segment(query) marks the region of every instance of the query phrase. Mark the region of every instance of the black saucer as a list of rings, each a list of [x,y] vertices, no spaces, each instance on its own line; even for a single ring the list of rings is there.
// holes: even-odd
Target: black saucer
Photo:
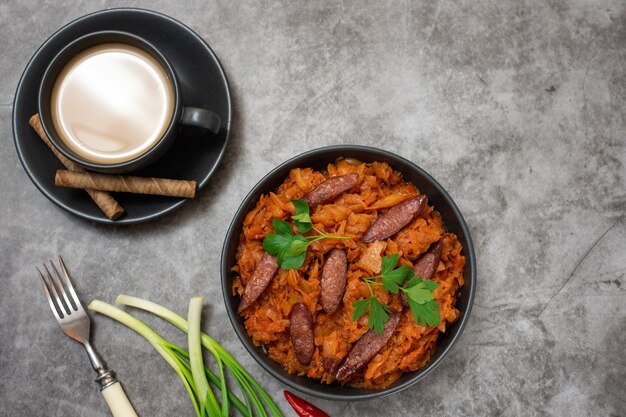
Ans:
[[[63,168],[61,164],[28,124],[28,119],[38,111],[37,100],[39,85],[47,65],[62,48],[73,40],[85,34],[102,30],[120,30],[139,35],[155,45],[171,62],[179,78],[184,105],[205,108],[215,112],[221,119],[221,128],[218,135],[209,134],[203,131],[190,128],[181,130],[176,141],[166,155],[150,166],[132,175],[196,180],[199,188],[204,186],[216,169],[225,151],[231,129],[231,100],[227,79],[218,59],[208,45],[192,30],[170,17],[148,10],[129,8],[103,10],[82,17],[65,26],[51,36],[36,52],[26,67],[17,88],[13,108],[13,134],[18,155],[29,177],[43,194],[60,207],[80,217],[102,223],[126,224],[140,222],[153,219],[171,211],[183,204],[187,200],[178,198],[118,193],[114,195],[126,211],[118,220],[110,221],[83,190],[55,187],[54,182],[55,170]]]

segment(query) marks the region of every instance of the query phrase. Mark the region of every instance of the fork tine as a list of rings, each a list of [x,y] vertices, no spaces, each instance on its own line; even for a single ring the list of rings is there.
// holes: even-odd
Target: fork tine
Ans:
[[[60,291],[65,301],[65,305],[67,306],[67,310],[70,315],[72,310],[77,311],[79,310],[71,303],[67,293],[68,291],[65,286],[64,286],[59,273],[53,261],[50,259],[51,268],[54,274],[53,276],[56,284]]]
[[[79,298],[73,286],[63,260],[59,254],[59,261],[61,269],[62,274],[61,275],[62,279],[66,286],[69,290],[71,296],[77,309],[77,311],[83,309]]]
[[[48,288],[48,284],[41,271],[37,268],[36,268],[40,276],[41,282],[46,295],[47,300],[54,315],[57,320],[61,320],[63,313],[58,311],[50,292],[52,292]],[[53,287],[52,290],[58,303],[58,297]]]
[[[64,316],[70,315],[70,309],[66,308],[58,294],[59,292],[63,292],[62,288],[59,288],[58,284],[55,282],[53,277],[45,263],[43,264],[44,268],[46,272],[47,283],[49,288],[53,294],[57,305],[59,309],[59,313]]]

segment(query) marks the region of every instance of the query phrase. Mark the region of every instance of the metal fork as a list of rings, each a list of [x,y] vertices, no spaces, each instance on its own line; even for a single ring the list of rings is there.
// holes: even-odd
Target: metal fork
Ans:
[[[37,268],[41,279],[43,288],[52,311],[63,332],[68,336],[82,344],[85,348],[92,366],[98,375],[96,379],[100,386],[101,391],[114,417],[137,417],[135,412],[113,371],[108,369],[101,356],[90,342],[90,320],[72,284],[61,256],[59,256],[61,274],[54,263],[50,260],[50,270],[44,262],[43,267],[45,274]]]

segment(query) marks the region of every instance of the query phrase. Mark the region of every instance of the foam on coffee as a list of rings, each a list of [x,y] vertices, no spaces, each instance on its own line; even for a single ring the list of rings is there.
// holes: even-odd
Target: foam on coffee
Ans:
[[[148,53],[136,47],[120,43],[108,43],[86,49],[70,60],[57,77],[51,95],[51,118],[58,136],[73,153],[87,161],[102,164],[111,164],[129,161],[145,153],[156,144],[166,131],[173,117],[175,98],[174,87],[162,65]]]

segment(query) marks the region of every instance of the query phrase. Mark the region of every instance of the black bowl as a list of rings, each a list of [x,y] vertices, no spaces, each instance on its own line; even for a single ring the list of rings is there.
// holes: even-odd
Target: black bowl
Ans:
[[[259,181],[243,200],[228,230],[222,252],[221,267],[222,290],[229,318],[238,336],[248,351],[259,364],[273,376],[288,386],[309,395],[331,400],[351,401],[377,398],[401,391],[423,379],[439,365],[459,338],[469,318],[473,302],[476,283],[476,263],[473,245],[469,231],[461,213],[452,199],[442,186],[421,168],[406,159],[386,151],[370,147],[351,145],[341,145],[316,149],[301,154],[281,164]],[[463,247],[463,254],[467,260],[464,272],[465,285],[460,289],[456,307],[462,312],[459,320],[447,328],[446,333],[440,335],[436,349],[428,364],[416,372],[406,373],[390,387],[380,390],[370,390],[348,387],[342,387],[337,383],[329,385],[323,384],[313,379],[288,374],[280,364],[271,359],[259,348],[255,346],[246,332],[243,320],[237,313],[239,298],[232,295],[232,286],[233,274],[230,269],[236,262],[236,253],[243,221],[247,213],[254,208],[260,196],[276,189],[285,179],[291,169],[299,167],[310,167],[324,171],[329,163],[333,163],[340,157],[355,158],[364,162],[386,162],[394,169],[402,173],[405,180],[411,182],[422,192],[428,196],[429,202],[441,215],[447,230],[456,234]]]

